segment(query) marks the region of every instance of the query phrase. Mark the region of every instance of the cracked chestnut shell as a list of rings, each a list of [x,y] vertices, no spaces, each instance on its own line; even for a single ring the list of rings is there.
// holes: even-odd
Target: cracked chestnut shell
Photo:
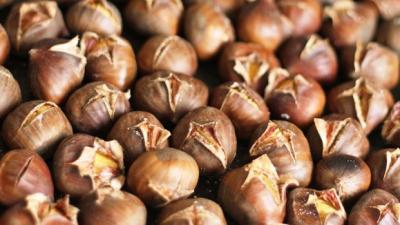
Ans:
[[[146,225],[147,212],[145,206],[139,198],[129,193],[111,188],[104,188],[95,191],[82,198],[79,205],[80,211],[78,219],[80,225]]]
[[[2,24],[0,24],[0,65],[3,65],[6,61],[9,55],[11,46],[9,38],[7,33]]]
[[[193,193],[199,178],[199,168],[195,160],[188,154],[179,150],[171,148],[165,148],[160,150],[146,152],[139,156],[130,166],[127,178],[127,186],[129,191],[136,195],[150,207],[162,207],[173,201],[186,198]]]
[[[68,35],[68,31],[65,25],[62,14],[55,1],[32,1],[30,2],[24,2],[16,4],[13,6],[6,20],[5,27],[11,42],[14,51],[18,53],[25,53],[31,49],[33,45],[45,39],[61,37]]]
[[[178,36],[172,35],[171,36],[165,35],[159,35],[153,37],[146,41],[140,50],[138,57],[138,63],[140,70],[144,73],[152,73],[163,70],[187,75],[192,76],[194,75],[198,67],[197,56],[195,51],[191,44],[182,38]]]
[[[172,146],[191,154],[198,164],[202,173],[207,175],[216,174],[222,174],[229,166],[232,162],[236,154],[237,147],[237,143],[234,126],[228,117],[221,111],[212,107],[202,107],[189,113],[179,121],[172,133]]]
[[[64,138],[69,136],[73,133],[71,125],[61,109],[54,103],[49,101],[33,100],[24,103],[20,105],[10,113],[7,116],[3,123],[2,130],[2,134],[3,140],[9,148],[13,149],[24,148],[33,150],[46,157],[51,156],[56,147]]]
[[[219,186],[218,197],[219,201],[226,212],[237,222],[242,225],[258,225],[279,224],[283,223],[286,209],[286,192],[289,187],[297,185],[296,181],[290,178],[283,176],[279,176],[274,166],[268,156],[264,154],[250,163],[229,172],[224,176]]]
[[[224,48],[219,60],[219,74],[222,79],[226,81],[233,81],[244,82],[259,93],[262,94],[267,83],[268,78],[268,74],[273,68],[277,68],[280,64],[278,60],[274,55],[274,54],[258,44],[253,43],[236,42],[232,43],[228,43]]]
[[[394,145],[398,147],[400,147],[400,102],[396,102],[391,110],[390,114],[389,114],[384,122],[381,133],[382,138],[388,143]]]
[[[100,35],[111,35],[115,34],[117,35],[121,34],[122,30],[122,19],[120,14],[117,8],[110,2],[106,0],[81,0],[72,5],[68,10],[65,16],[67,25],[70,30],[75,33],[81,34],[87,31],[95,32]]]
[[[365,158],[369,151],[370,146],[369,141],[360,123],[355,119],[343,114],[332,114],[319,118],[315,118],[313,123],[310,127],[307,135],[315,161],[332,155],[350,155],[361,158]]]
[[[395,51],[399,54],[400,52],[400,39],[399,41],[400,33],[400,17],[398,17],[391,20],[383,22],[383,23],[380,27],[377,37],[378,42],[384,44],[384,45],[389,47]]]
[[[38,154],[31,150],[23,149],[16,149],[8,152],[0,158],[0,202],[4,205],[12,205],[23,199],[30,194],[41,193],[52,199],[54,193],[53,184],[50,171],[45,162]]]
[[[57,189],[63,193],[79,198],[90,192],[99,188],[110,186],[115,189],[119,189],[123,186],[125,179],[124,172],[123,149],[121,145],[115,140],[107,142],[99,138],[84,134],[74,134],[63,141],[59,146],[53,158],[53,165],[54,179]]]
[[[287,213],[288,223],[292,225],[318,225],[322,224],[337,225],[344,225],[347,217],[346,212],[339,197],[334,189],[329,189],[318,191],[313,189],[305,188],[297,188],[290,192],[288,203],[288,208]]]
[[[156,150],[168,147],[168,139],[171,135],[169,131],[165,129],[158,119],[150,113],[142,111],[136,111],[127,113],[120,117],[115,124],[108,135],[108,140],[116,140],[124,147],[124,156],[126,164],[129,165],[141,154],[148,151]]]
[[[196,224],[219,225],[227,225],[223,212],[220,206],[215,202],[205,198],[193,198],[191,199],[185,199],[174,202],[163,208],[159,215],[157,225],[168,225],[191,224]]]
[[[313,165],[309,145],[302,131],[298,127],[291,123],[286,121],[270,120],[269,122],[261,125],[254,132],[250,142],[250,148],[249,153],[251,157],[258,157],[264,154],[268,155],[269,158],[273,164],[279,176],[286,177],[290,177],[296,180],[300,186],[305,187],[310,184],[312,177]]]
[[[135,84],[134,93],[134,98],[135,106],[137,109],[149,112],[153,114],[162,121],[170,121],[175,123],[187,113],[207,104],[209,94],[209,90],[205,83],[198,79],[185,75],[165,71],[161,71],[143,77]]]
[[[22,99],[20,86],[9,70],[2,66],[0,66],[0,93],[1,91],[0,100],[0,118],[2,118],[6,115],[20,103]]]
[[[113,122],[125,113],[130,111],[130,102],[129,104],[130,95],[129,91],[124,93],[109,83],[100,81],[87,84],[77,90],[71,95],[66,103],[65,110],[66,114],[74,127],[79,131],[92,134],[98,133],[111,127]]]
[[[291,75],[287,70],[278,68],[271,71],[268,78],[269,82],[265,90],[265,100],[270,110],[272,115],[278,118],[287,120],[295,124],[300,127],[305,127],[312,123],[314,118],[320,116],[323,112],[326,101],[325,93],[319,83],[313,79],[300,74]]]

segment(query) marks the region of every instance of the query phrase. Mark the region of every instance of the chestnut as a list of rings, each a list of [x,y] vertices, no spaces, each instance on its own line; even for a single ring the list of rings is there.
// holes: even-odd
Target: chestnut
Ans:
[[[315,174],[315,181],[318,188],[323,189],[327,189],[334,188],[336,191],[340,199],[344,202],[359,198],[358,197],[362,194],[367,191],[370,185],[371,181],[371,172],[367,164],[363,160],[353,156],[349,155],[333,155],[323,159],[319,161],[316,167]]]
[[[334,49],[327,39],[322,39],[319,35],[314,34],[307,38],[296,38],[290,39],[286,42],[283,45],[279,50],[278,55],[285,69],[286,67],[290,74],[301,74],[311,78],[324,85],[332,84],[337,79],[338,65],[338,60]]]
[[[205,0],[215,5],[218,7],[226,14],[234,17],[237,11],[245,4],[246,4],[246,0]],[[183,0],[184,4],[188,6],[191,4],[202,2],[204,2],[204,0]]]
[[[201,2],[189,6],[185,13],[184,27],[184,31],[187,38],[192,44],[197,53],[198,58],[201,60],[208,60],[217,55],[224,44],[234,41],[235,37],[235,31],[228,17],[215,5],[205,2]]]
[[[292,225],[318,225],[322,224],[337,225],[344,225],[347,217],[346,212],[339,197],[334,189],[329,189],[318,191],[313,189],[305,188],[297,188],[290,192],[288,203],[288,208],[287,213],[288,223]]]
[[[15,0],[1,0],[0,3],[0,9],[3,9],[11,4],[15,2]]]
[[[400,4],[398,1],[394,0],[373,0],[371,1],[375,4],[379,11],[381,17],[382,17],[386,20],[393,19],[399,16],[400,16]]]
[[[220,184],[218,194],[218,198],[224,209],[232,218],[241,225],[258,225],[279,224],[283,223],[286,207],[286,192],[289,187],[297,185],[296,181],[287,177],[278,175],[274,166],[268,156],[264,154],[250,163],[229,172],[224,176]]]
[[[2,118],[6,115],[15,107],[21,102],[21,90],[19,85],[9,70],[2,66],[0,66],[0,93],[1,91],[0,100],[0,118]]]
[[[330,114],[321,118],[315,118],[312,125],[310,127],[307,135],[314,158],[317,160],[333,155],[350,155],[361,158],[365,158],[369,151],[370,146],[369,141],[360,123],[355,119],[347,115],[341,114]]]
[[[192,155],[197,162],[202,173],[207,175],[222,174],[232,162],[236,154],[237,147],[237,143],[234,126],[228,117],[221,111],[212,107],[201,107],[189,113],[180,120],[173,131],[172,136],[172,146],[182,150]]]
[[[120,189],[123,185],[125,180],[124,173],[123,148],[116,140],[107,142],[99,138],[84,134],[74,134],[63,141],[59,146],[53,157],[53,168],[55,184],[58,190],[74,197],[81,197],[93,190],[107,186],[110,186],[115,189]]]
[[[391,110],[390,114],[388,116],[384,122],[382,129],[381,135],[382,137],[387,143],[400,147],[400,125],[399,127],[400,121],[400,102],[396,102]]]
[[[0,65],[3,65],[8,57],[9,55],[11,46],[10,45],[10,41],[7,33],[2,24],[0,24]]]
[[[134,89],[134,101],[137,109],[149,112],[155,115],[159,119],[163,121],[170,121],[175,123],[187,113],[191,111],[207,104],[209,94],[208,87],[201,80],[185,75],[164,71],[160,71],[144,77],[137,82]]]
[[[111,127],[112,123],[122,115],[125,113],[130,111],[130,105],[129,101],[130,95],[129,91],[125,93],[108,83],[99,81],[87,84],[74,92],[69,98],[65,105],[66,114],[75,128],[80,131],[92,134],[100,132]]]
[[[41,193],[52,199],[54,191],[50,171],[45,162],[38,154],[31,150],[25,149],[16,149],[8,152],[1,157],[0,162],[0,202],[4,205],[12,205],[23,199],[30,194]]]
[[[66,137],[72,135],[73,131],[71,125],[61,109],[54,103],[49,101],[33,100],[24,103],[20,105],[10,113],[8,114],[3,123],[2,132],[3,141],[7,144],[8,147],[13,149],[24,148],[33,150],[47,157],[51,155],[55,147]]]
[[[128,89],[132,84],[136,76],[137,70],[136,60],[134,51],[130,43],[125,39],[116,35],[104,36],[99,36],[98,34],[91,32],[85,32],[82,37],[81,45],[84,50],[87,59],[86,72],[88,78],[93,81],[104,81],[109,83],[122,90]]]
[[[135,111],[133,112],[127,113],[120,117],[115,124],[108,135],[108,139],[112,140],[116,140],[124,147],[124,157],[127,165],[129,165],[141,154],[148,151],[151,151],[168,147],[168,139],[171,134],[167,129],[165,129],[158,119],[153,114],[142,111]]]
[[[223,212],[220,206],[216,203],[208,199],[202,198],[194,198],[190,199],[185,199],[179,200],[170,204],[163,208],[159,215],[157,225],[168,225],[191,224],[196,224],[219,225],[227,225]]]
[[[122,30],[122,19],[120,14],[117,8],[110,2],[106,0],[81,0],[72,5],[68,10],[66,14],[66,22],[68,27],[72,32],[76,33],[81,34],[87,31],[95,32],[100,35],[111,35],[115,34],[117,35],[121,34]]]
[[[31,49],[33,45],[42,40],[50,38],[55,38],[69,35],[65,25],[62,14],[55,1],[29,1],[27,2],[22,2],[14,5],[11,10],[6,20],[5,27],[11,42],[13,48],[16,53],[25,53]]]
[[[183,6],[181,0],[129,0],[125,7],[124,14],[126,21],[130,27],[143,35],[149,36],[158,35],[177,35],[180,24],[180,22],[183,12]]]
[[[227,82],[216,87],[211,94],[210,105],[219,109],[229,117],[235,127],[237,136],[242,139],[248,139],[256,128],[263,123],[267,122],[269,119],[269,111],[262,97],[244,83],[236,82]]]
[[[273,164],[279,176],[295,179],[299,184],[300,186],[305,187],[309,185],[312,178],[313,164],[309,145],[302,131],[292,123],[286,121],[270,120],[270,121],[259,126],[254,132],[250,142],[251,143],[249,153],[252,158],[266,154]]]
[[[175,36],[159,35],[153,37],[146,41],[140,50],[138,57],[138,63],[140,70],[144,73],[151,73],[162,70],[170,71],[175,73],[179,73],[191,76],[195,75],[198,65],[197,60],[197,56],[195,51],[191,44],[182,38]]]
[[[79,205],[80,211],[78,218],[80,225],[146,225],[147,212],[145,206],[139,198],[129,193],[111,188],[103,188],[97,190],[82,198]]]
[[[400,17],[393,19],[389,21],[385,21],[380,27],[379,34],[378,32],[377,40],[384,45],[389,47],[395,51],[399,54],[400,54],[400,42],[398,38],[399,38],[400,34]]]
[[[245,82],[250,87],[258,92],[258,93],[263,94],[267,81],[268,73],[274,68],[279,67],[279,62],[272,52],[267,50],[259,44],[239,42],[235,42],[233,43],[228,43],[224,48],[219,61],[219,76],[225,81],[232,81]]]
[[[191,156],[184,152],[173,148],[166,148],[159,150],[146,152],[139,156],[137,160],[133,162],[129,169],[127,181],[128,190],[140,197],[149,207],[161,207],[166,205],[173,201],[185,198],[192,194],[198,182],[199,176],[199,169],[196,162]]]
[[[290,121],[300,127],[305,127],[311,124],[314,118],[320,116],[323,112],[326,100],[325,94],[320,84],[313,79],[300,74],[294,75],[289,74],[287,70],[278,68],[271,71],[268,78],[269,82],[265,90],[265,100],[273,116]]]

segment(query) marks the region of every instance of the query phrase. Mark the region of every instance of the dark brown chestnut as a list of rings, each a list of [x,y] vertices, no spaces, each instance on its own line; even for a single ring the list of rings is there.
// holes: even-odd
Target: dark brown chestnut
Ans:
[[[400,17],[393,19],[389,21],[385,21],[380,27],[377,39],[379,42],[389,47],[395,51],[399,54],[400,54],[400,39],[399,41],[400,33]]]
[[[320,84],[313,79],[300,74],[292,75],[286,70],[278,68],[271,71],[268,78],[269,82],[265,90],[265,100],[270,110],[272,115],[278,118],[287,120],[295,124],[300,127],[305,127],[312,123],[313,119],[321,115],[323,112],[326,100],[325,94]]]
[[[202,106],[206,106],[207,104],[209,94],[208,87],[201,80],[185,75],[165,71],[161,71],[141,78],[136,84],[134,90],[134,97],[135,107],[140,110],[146,111],[154,114],[159,119],[163,121],[171,121],[175,123],[187,113]]]
[[[21,102],[21,90],[19,85],[9,70],[2,66],[0,66],[0,94],[1,92],[0,99],[0,118],[2,118],[6,115],[15,107]]]
[[[10,45],[10,41],[7,33],[2,24],[0,24],[0,65],[3,65],[8,57],[8,54],[9,56],[11,46]]]
[[[1,0],[0,3],[0,9],[2,9],[6,7],[15,2],[15,0]]]
[[[301,187],[305,187],[309,185],[312,178],[313,164],[309,145],[302,131],[292,123],[284,121],[270,120],[269,122],[261,125],[254,133],[252,137],[249,153],[251,157],[257,157],[266,154],[272,162],[278,174],[282,177],[295,179]]]
[[[127,179],[128,190],[140,197],[149,207],[161,207],[166,205],[173,201],[186,198],[193,193],[199,178],[199,169],[196,162],[191,156],[184,152],[173,148],[166,148],[156,151],[151,151],[143,153],[130,167]]]
[[[398,1],[394,0],[372,0],[373,4],[374,2],[379,11],[381,17],[382,17],[386,20],[393,19],[399,16],[400,16],[400,4]]]
[[[384,122],[382,129],[381,135],[382,137],[387,143],[400,147],[400,102],[396,102],[391,110],[390,114],[388,116]]]
[[[212,107],[201,107],[189,113],[180,120],[173,131],[172,136],[172,146],[188,153],[194,157],[199,166],[202,173],[205,174],[222,174],[232,162],[236,154],[237,147],[237,143],[234,126],[228,117],[221,111]]]

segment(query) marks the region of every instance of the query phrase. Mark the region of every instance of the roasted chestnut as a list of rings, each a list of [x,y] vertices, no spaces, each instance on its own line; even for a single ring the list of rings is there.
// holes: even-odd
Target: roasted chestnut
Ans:
[[[0,66],[0,94],[1,92],[0,99],[0,118],[4,117],[7,114],[15,107],[21,102],[21,90],[19,85],[9,70],[2,66]]]
[[[199,169],[196,162],[191,156],[184,152],[173,148],[165,148],[157,151],[151,151],[143,153],[136,161],[134,161],[129,170],[127,180],[128,190],[140,197],[148,206],[155,207],[161,207],[166,205],[173,201],[185,198],[192,194],[198,182],[199,176]]]
[[[134,97],[135,107],[140,110],[146,111],[154,114],[159,119],[163,121],[171,121],[175,123],[183,116],[187,113],[202,106],[207,105],[208,96],[209,94],[208,87],[201,80],[185,75],[165,71],[161,71],[141,78],[136,84],[134,90]]]
[[[140,70],[144,73],[151,73],[162,70],[170,71],[175,73],[179,73],[192,76],[194,75],[197,69],[198,65],[197,60],[197,56],[195,51],[191,44],[182,38],[175,36],[159,35],[151,38],[145,42],[140,51],[138,57],[138,62]]]
[[[50,156],[57,145],[66,137],[72,135],[72,128],[67,118],[59,107],[55,103],[48,101],[33,100],[24,103],[20,105],[13,111],[7,115],[2,127],[2,133],[3,141],[12,149],[24,148],[33,150],[46,157]]]
[[[288,201],[288,208],[287,213],[288,223],[291,225],[318,225],[322,224],[337,225],[344,225],[346,220],[346,212],[335,190],[336,189],[330,189],[319,191],[313,189],[303,188],[296,188],[290,193]]]
[[[399,41],[400,33],[400,17],[393,19],[389,21],[385,21],[380,27],[379,33],[377,38],[379,42],[389,47],[395,51],[399,54],[400,54],[400,39]]]
[[[235,16],[236,12],[245,4],[247,0],[183,0],[183,2],[187,5],[207,1],[215,5],[220,8],[223,12],[230,16]]]
[[[135,54],[132,47],[128,41],[121,37],[114,35],[102,37],[92,32],[85,32],[82,37],[81,44],[87,58],[86,73],[90,80],[95,81],[104,81],[109,83],[122,90],[125,90],[129,88],[133,82],[136,76],[137,68]]]
[[[10,50],[10,41],[7,33],[2,24],[0,24],[0,65],[3,65],[8,57]]]
[[[305,127],[312,123],[314,118],[320,116],[323,112],[326,100],[325,94],[321,86],[313,79],[300,74],[294,75],[290,75],[288,71],[283,69],[278,68],[271,71],[268,78],[269,82],[265,90],[265,100],[273,116],[290,121],[300,127]]]
[[[5,26],[13,48],[18,53],[25,53],[31,49],[33,45],[42,40],[50,38],[55,38],[69,35],[65,25],[62,14],[55,1],[28,1],[16,4],[13,6],[8,16]]]
[[[122,30],[122,19],[120,14],[117,8],[110,2],[106,0],[82,0],[77,2],[69,8],[66,14],[66,22],[70,30],[75,33],[81,34],[87,31],[95,32],[100,35],[111,35],[115,34],[117,35],[121,34]]]
[[[400,147],[400,102],[396,102],[393,107],[390,113],[386,119],[383,125],[381,135],[382,137],[387,143]]]
[[[232,162],[236,154],[237,147],[237,143],[234,126],[228,117],[221,111],[212,107],[201,107],[189,113],[180,120],[173,131],[172,136],[172,146],[182,150],[192,155],[197,162],[203,174],[222,174]]]
[[[258,93],[263,94],[265,86],[266,86],[268,73],[274,68],[279,67],[279,62],[272,52],[267,50],[259,44],[239,42],[235,42],[233,43],[229,43],[225,46],[219,61],[219,74],[222,79],[226,81],[232,81],[245,82],[250,87],[258,92]]]
[[[184,31],[187,38],[192,44],[197,53],[198,58],[201,60],[207,60],[216,56],[225,43],[234,41],[235,37],[234,29],[228,17],[215,5],[206,2],[202,2],[191,5],[185,12]]]
[[[310,184],[312,177],[313,166],[311,154],[308,142],[301,130],[291,123],[286,121],[270,120],[269,122],[261,125],[254,133],[252,137],[249,153],[251,157],[257,157],[266,154],[272,162],[278,174],[282,177],[295,179],[301,187],[305,187]]]
[[[106,129],[110,128],[113,122],[125,113],[130,111],[130,105],[129,101],[130,95],[129,91],[125,93],[108,83],[99,81],[100,82],[93,82],[86,85],[77,90],[71,95],[66,103],[66,114],[75,128],[80,131],[93,134],[98,133]]]
[[[372,0],[372,1],[377,7],[381,16],[386,20],[395,18],[396,17],[400,16],[400,4],[398,1],[394,0]]]

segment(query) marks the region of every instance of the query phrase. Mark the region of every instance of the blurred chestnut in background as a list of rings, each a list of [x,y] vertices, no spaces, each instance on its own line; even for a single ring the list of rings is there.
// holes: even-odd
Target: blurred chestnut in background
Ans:
[[[309,125],[315,117],[320,116],[323,112],[326,100],[325,94],[321,86],[313,79],[300,74],[290,75],[287,70],[278,68],[271,71],[268,78],[269,82],[265,90],[265,100],[273,116],[290,121],[300,127],[305,127]]]
[[[225,81],[233,81],[244,82],[259,93],[263,94],[268,79],[267,77],[270,70],[279,66],[279,62],[272,52],[267,50],[259,44],[240,42],[228,43],[224,48],[219,61],[219,76]]]
[[[16,149],[8,152],[0,158],[0,202],[4,205],[12,205],[22,200],[28,195],[36,193],[41,193],[52,199],[53,199],[54,189],[50,171],[45,162],[38,154],[31,150],[23,149]]]
[[[380,26],[379,29],[380,27],[377,37],[378,42],[392,49],[398,53],[399,55],[400,53],[400,17],[398,17],[391,20],[383,22]]]
[[[79,224],[82,225],[146,225],[147,212],[145,206],[140,199],[130,193],[110,188],[102,188],[104,189],[99,189],[82,198],[79,205],[80,210],[79,217]]]
[[[269,111],[262,97],[244,83],[234,82],[227,82],[216,87],[212,92],[209,105],[218,108],[230,118],[235,127],[237,136],[242,139],[248,139],[256,128],[263,123],[267,122],[269,119]]]
[[[1,92],[0,99],[0,118],[4,117],[6,115],[15,107],[21,102],[21,90],[19,85],[17,81],[13,76],[9,70],[2,66],[0,66],[0,94]]]
[[[204,2],[189,5],[185,13],[184,28],[185,35],[196,51],[197,55],[200,60],[208,60],[217,55],[224,44],[234,41],[235,37],[235,31],[228,17],[216,6],[210,3]]]
[[[135,30],[143,35],[149,36],[158,35],[174,35],[178,33],[180,22],[184,9],[181,0],[128,0],[126,7],[125,5],[124,16],[127,24]]]
[[[285,69],[286,67],[290,74],[301,74],[314,79],[321,84],[326,85],[333,83],[337,79],[338,66],[338,62],[334,48],[332,47],[327,39],[323,39],[315,34],[307,38],[302,38],[290,39],[286,42],[283,45],[279,50],[278,55]]]
[[[288,223],[291,225],[318,225],[322,224],[337,225],[344,225],[346,221],[346,212],[335,190],[336,189],[330,189],[318,191],[313,189],[305,188],[297,188],[290,192],[287,206],[288,208],[287,213]]]
[[[392,19],[396,17],[400,16],[400,2],[396,0],[372,0],[373,4],[374,2],[379,11],[381,17],[382,17],[386,20]]]
[[[270,120],[269,122],[261,125],[254,132],[250,142],[250,148],[249,153],[251,157],[257,157],[266,154],[270,159],[276,169],[277,173],[282,177],[295,179],[301,187],[305,187],[309,185],[312,178],[313,164],[309,145],[302,131],[292,123],[286,121]]]
[[[61,109],[54,103],[49,101],[48,101],[34,100],[23,103],[14,110],[8,114],[2,125],[2,134],[3,140],[9,148],[13,149],[24,148],[33,150],[46,157],[51,156],[57,145],[66,137],[72,135],[73,131],[71,125]]]
[[[213,201],[203,198],[194,198],[188,199],[179,200],[170,204],[163,208],[159,215],[157,225],[168,225],[189,224],[196,224],[219,225],[227,225],[224,215],[223,211],[219,205]]]
[[[2,24],[0,24],[0,65],[3,65],[6,61],[9,55],[11,46],[9,38],[7,33]]]
[[[350,155],[333,155],[323,159],[319,161],[316,167],[315,174],[315,180],[316,184],[319,189],[327,189],[334,188],[336,191],[340,199],[345,202],[351,200],[355,199],[368,190],[371,182],[371,172],[367,164],[363,160]]]
[[[400,148],[400,102],[396,102],[391,110],[390,114],[388,116],[384,122],[381,133],[382,138],[388,143],[394,145]]]
[[[42,40],[50,38],[55,38],[69,35],[65,25],[62,14],[55,1],[29,1],[27,2],[22,2],[14,5],[8,15],[5,26],[13,48],[16,53],[25,53],[31,49],[33,45]]]
[[[125,93],[108,83],[99,81],[87,84],[74,92],[69,98],[66,103],[65,110],[66,114],[74,127],[79,131],[94,134],[105,130],[111,127],[113,122],[125,113],[130,111],[130,102],[129,104],[130,95],[129,91]]]
[[[137,109],[149,112],[155,115],[159,119],[163,121],[170,121],[175,123],[187,113],[202,106],[206,106],[207,104],[209,94],[208,87],[200,80],[189,76],[165,71],[160,71],[144,77],[139,80],[135,85],[134,92],[134,102]]]
[[[116,140],[123,146],[126,165],[130,165],[139,155],[145,152],[164,148],[168,146],[168,139],[171,134],[167,129],[165,129],[158,119],[150,113],[142,111],[136,111],[127,113],[120,117],[116,122],[108,135],[108,139],[112,140]]]
[[[49,45],[44,48],[34,48],[29,51],[29,76],[31,88],[33,93],[37,98],[59,104],[63,103],[71,92],[75,90],[80,85],[83,80],[84,76],[86,61],[83,51],[78,45],[80,39],[76,37],[70,40],[66,40],[56,44],[50,44],[50,42],[57,40],[49,40]]]
[[[110,186],[115,189],[120,189],[123,185],[125,180],[124,173],[123,148],[116,140],[107,142],[101,139],[85,134],[75,134],[67,138],[60,144],[53,158],[54,178],[57,189],[63,193],[69,194],[73,197],[81,197],[90,192],[99,188]]]
[[[360,123],[355,119],[347,115],[341,114],[330,114],[320,118],[315,118],[313,123],[309,129],[307,135],[315,161],[332,155],[350,155],[361,158],[365,158],[369,151],[369,141]]]
[[[93,81],[104,81],[109,83],[122,90],[128,89],[132,84],[135,78],[136,78],[137,68],[136,60],[134,51],[130,43],[125,39],[116,35],[106,36],[100,36],[92,32],[85,32],[82,37],[81,46],[84,49],[87,60],[86,70],[86,74],[89,79]]]
[[[0,9],[2,9],[15,2],[15,0],[1,0],[0,3]]]
[[[138,62],[140,70],[144,73],[153,73],[162,70],[193,76],[197,69],[198,65],[196,52],[190,43],[178,36],[157,35],[151,38],[146,41],[140,50],[138,57]]]
[[[149,207],[161,207],[166,205],[173,201],[185,198],[192,194],[198,182],[199,176],[199,169],[196,162],[191,156],[184,152],[173,148],[165,148],[158,151],[151,151],[143,153],[138,159],[134,161],[129,170],[127,181],[128,190],[140,197]]]
[[[76,33],[81,34],[87,31],[95,32],[100,35],[111,35],[115,34],[117,35],[121,34],[122,30],[122,19],[120,14],[117,8],[110,2],[106,0],[80,0],[70,7],[67,12],[65,16],[68,27],[72,32]]]
[[[237,143],[234,126],[228,117],[221,111],[212,107],[201,107],[189,113],[180,120],[173,131],[172,136],[172,146],[182,150],[192,155],[198,164],[202,173],[208,175],[222,174],[232,162],[236,154],[237,147]]]

